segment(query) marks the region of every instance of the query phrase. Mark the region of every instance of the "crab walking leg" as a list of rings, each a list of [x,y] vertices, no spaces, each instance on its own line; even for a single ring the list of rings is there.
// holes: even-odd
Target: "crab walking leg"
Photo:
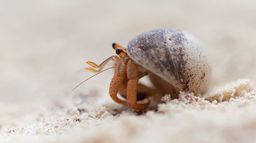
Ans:
[[[120,85],[122,84],[124,79],[123,78],[116,75],[114,75],[110,84],[109,93],[112,99],[117,103],[122,104],[126,104],[126,102],[118,98],[118,96],[117,96]]]
[[[109,93],[112,99],[116,102],[120,104],[126,104],[126,101],[124,101],[120,99],[119,99],[117,95],[121,87],[123,86],[126,75],[126,68],[125,63],[120,60],[121,59],[116,59],[116,64],[115,66],[114,75],[112,79],[110,84]],[[123,62],[120,64],[118,63]],[[117,66],[118,65],[120,66]]]
[[[130,59],[127,64],[127,75],[128,79],[127,90],[127,102],[128,106],[132,108],[132,109],[139,110],[145,109],[149,104],[149,101],[145,103],[139,104],[137,102],[137,96],[138,80],[138,71],[137,66],[134,62],[133,63]]]

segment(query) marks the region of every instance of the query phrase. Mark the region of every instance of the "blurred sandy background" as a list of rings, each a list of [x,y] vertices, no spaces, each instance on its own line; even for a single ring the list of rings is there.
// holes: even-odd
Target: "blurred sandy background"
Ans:
[[[208,109],[216,114],[212,115],[195,107],[194,115],[186,112],[192,105],[169,107],[177,109],[178,117],[173,119],[170,111],[160,116],[155,113],[149,113],[148,117],[138,117],[129,111],[125,111],[118,116],[111,114],[113,108],[120,107],[110,99],[108,92],[108,86],[113,72],[109,71],[89,81],[74,92],[70,91],[80,81],[91,75],[83,70],[85,66],[84,61],[91,60],[97,63],[114,54],[111,45],[113,41],[126,45],[131,38],[142,32],[157,28],[178,28],[188,31],[203,41],[208,48],[209,58],[213,68],[213,81],[210,88],[220,88],[227,83],[246,78],[252,83],[256,79],[256,61],[255,53],[256,43],[255,39],[256,31],[256,3],[252,0],[216,0],[212,1],[198,0],[191,1],[181,0],[160,1],[154,0],[137,0],[121,1],[108,0],[104,1],[98,0],[79,0],[75,1],[61,0],[43,0],[39,1],[29,0],[0,0],[0,128],[0,141],[7,142],[15,142],[24,140],[24,142],[59,142],[59,136],[70,139],[70,142],[117,142],[122,141],[149,142],[146,135],[162,139],[162,142],[193,142],[207,141],[211,136],[219,142],[238,141],[245,141],[243,137],[234,135],[237,139],[231,140],[232,136],[222,134],[224,128],[230,129],[227,120],[234,119],[229,116],[237,111],[238,118],[232,127],[239,130],[240,124],[245,122],[240,115],[251,115],[250,119],[256,120],[253,109],[255,101],[253,97],[242,99],[252,103],[250,107],[240,109],[240,104],[245,104],[244,102],[236,104],[240,100],[229,103],[224,103],[220,105],[204,104],[203,108],[212,107]],[[184,124],[191,116],[196,122],[195,127],[178,124],[178,120],[184,120]],[[170,123],[175,123],[175,128],[170,127],[165,129],[160,128],[164,125],[157,122],[163,122]],[[195,132],[200,127],[205,130],[204,135],[199,133],[193,136],[187,131]],[[186,139],[180,140],[172,133],[189,135]],[[147,133],[138,129],[143,123],[147,124]],[[216,126],[206,127],[210,119],[212,123],[221,123]],[[209,129],[216,131],[214,135],[205,133]],[[83,112],[77,112],[77,106],[83,106]],[[256,132],[255,124],[248,134]],[[127,122],[132,126],[123,127]],[[169,134],[162,134],[156,131],[162,131]],[[129,136],[134,130],[137,134]],[[155,123],[153,127],[149,126],[151,122]],[[109,128],[111,132],[106,135],[104,129],[107,133]],[[205,140],[199,140],[205,137],[210,137]],[[98,118],[97,114],[104,115]],[[113,124],[113,128],[108,126]],[[117,138],[121,140],[112,140]],[[97,132],[100,128],[101,132]]]

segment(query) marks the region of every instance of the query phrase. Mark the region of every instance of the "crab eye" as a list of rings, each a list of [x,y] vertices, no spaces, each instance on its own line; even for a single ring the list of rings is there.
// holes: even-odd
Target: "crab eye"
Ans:
[[[115,50],[117,55],[118,55],[123,51],[121,49],[117,49]]]

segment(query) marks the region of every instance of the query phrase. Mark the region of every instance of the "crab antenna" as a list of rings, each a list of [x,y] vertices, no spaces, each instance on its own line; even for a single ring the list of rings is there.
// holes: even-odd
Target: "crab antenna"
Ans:
[[[100,74],[110,69],[114,68],[115,67],[112,67],[105,69],[101,71],[99,71],[99,72],[84,80],[74,87],[72,90],[73,91],[79,87],[85,82],[90,79],[98,75],[99,74]]]
[[[114,58],[118,57],[116,56],[110,56],[110,57],[106,59],[98,65],[95,63],[91,61],[87,61],[86,64],[87,64],[93,68],[94,71],[94,69],[97,70],[96,69],[98,70],[97,71],[101,71],[109,61],[114,60]],[[97,69],[97,68],[99,68],[99,69]]]
[[[101,63],[99,65],[99,71],[103,70],[102,69],[103,67],[104,69],[104,67],[108,62],[112,60],[116,57],[118,56],[111,56],[105,60]]]
[[[98,68],[99,66],[95,63],[91,61],[86,61],[86,64],[92,67],[93,68]]]

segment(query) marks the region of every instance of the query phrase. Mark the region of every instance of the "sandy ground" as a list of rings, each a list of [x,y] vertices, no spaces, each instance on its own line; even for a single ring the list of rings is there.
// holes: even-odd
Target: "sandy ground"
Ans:
[[[115,143],[124,142],[166,142],[185,143],[212,142],[225,143],[256,142],[256,88],[254,84],[256,77],[256,58],[254,54],[256,50],[256,42],[254,38],[256,34],[256,3],[252,0],[241,1],[235,0],[218,0],[210,1],[200,0],[188,1],[182,0],[160,1],[152,0],[106,1],[94,0],[78,1],[56,0],[43,0],[39,1],[27,0],[20,1],[16,0],[10,1],[0,0],[0,108],[0,142],[34,142],[44,143],[69,142],[110,142]],[[143,115],[138,115],[118,105],[111,100],[108,94],[108,86],[113,72],[109,71],[89,81],[74,92],[71,91],[74,86],[82,80],[91,75],[83,70],[85,66],[84,61],[92,60],[98,63],[114,53],[111,47],[112,42],[117,42],[126,45],[132,37],[142,32],[160,27],[171,28],[178,28],[188,31],[203,41],[208,48],[208,55],[212,68],[213,78],[208,95],[227,95],[236,96],[229,101],[210,103],[202,98],[198,98],[189,93],[181,93],[178,100],[169,100],[167,96],[163,99],[167,104],[160,104],[157,112],[149,111]]]

